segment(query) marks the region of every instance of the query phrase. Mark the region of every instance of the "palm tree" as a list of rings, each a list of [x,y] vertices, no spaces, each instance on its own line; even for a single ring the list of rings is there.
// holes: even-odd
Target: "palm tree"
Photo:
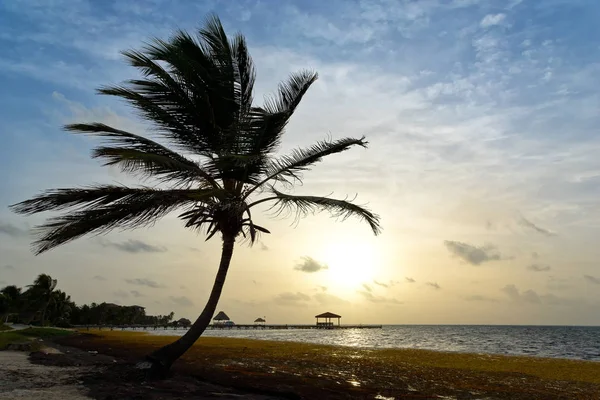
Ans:
[[[71,300],[70,295],[68,295],[64,292],[60,290],[57,290],[52,293],[49,310],[50,310],[50,315],[48,318],[51,324],[55,326],[61,326],[68,325],[68,321],[70,320],[71,314],[75,306]]]
[[[45,318],[48,308],[54,299],[53,293],[57,285],[57,280],[46,274],[40,274],[35,280],[33,284],[28,286],[29,288],[26,293],[32,303],[38,307],[37,311],[41,311],[41,325],[45,325]]]
[[[10,305],[10,300],[4,294],[0,292],[0,326],[1,326],[3,322],[8,322],[9,309]]]
[[[85,188],[53,189],[33,198],[11,206],[15,212],[28,215],[46,211],[66,211],[61,215],[53,217],[38,228],[38,239],[34,244],[38,254],[85,235],[104,233],[116,228],[134,228],[150,225],[171,211],[182,210],[179,216],[187,228],[204,231],[209,239],[220,233],[222,241],[221,260],[207,304],[188,332],[178,340],[148,356],[154,372],[163,374],[197,340],[210,322],[222,291],[236,242],[241,235],[251,244],[255,243],[259,233],[270,233],[267,229],[254,223],[252,211],[256,206],[268,204],[276,214],[293,212],[297,218],[323,209],[342,219],[355,216],[365,221],[376,235],[380,232],[379,217],[370,211],[347,200],[285,193],[284,189],[302,181],[302,173],[329,155],[342,152],[354,146],[367,147],[365,137],[320,141],[308,148],[294,150],[290,155],[276,156],[285,127],[306,92],[317,79],[316,72],[304,71],[292,74],[262,106],[253,105],[254,67],[243,35],[237,34],[229,40],[217,16],[210,16],[195,36],[180,30],[168,40],[155,39],[142,49],[123,52],[124,58],[144,75],[120,85],[99,88],[99,93],[123,99],[137,110],[153,126],[148,135],[142,136],[100,123],[80,123],[65,126],[68,132],[91,134],[105,139],[106,144],[93,149],[93,157],[102,159],[106,165],[119,166],[125,172],[153,179],[154,186],[132,187],[116,185],[98,185]]]
[[[3,296],[4,311],[0,313],[1,314],[5,314],[5,322],[8,322],[9,318],[11,314],[18,314],[20,306],[21,300],[21,289],[15,285],[9,285],[0,290],[0,294]]]

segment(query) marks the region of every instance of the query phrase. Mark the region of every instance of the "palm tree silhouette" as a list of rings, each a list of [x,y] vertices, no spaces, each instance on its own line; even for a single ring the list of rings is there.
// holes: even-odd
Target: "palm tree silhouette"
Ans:
[[[29,287],[26,293],[28,297],[30,297],[33,303],[37,304],[39,308],[38,311],[41,311],[41,326],[45,325],[46,315],[48,308],[54,300],[54,291],[57,285],[57,280],[46,274],[40,274],[35,280],[32,285],[27,286]]]
[[[122,52],[128,63],[140,71],[144,77],[127,81],[124,85],[100,88],[99,93],[124,99],[152,124],[151,135],[164,143],[100,123],[67,124],[66,131],[91,134],[104,138],[107,144],[93,149],[93,157],[102,159],[106,165],[117,165],[125,172],[154,179],[155,186],[132,187],[113,185],[100,185],[83,188],[53,189],[33,198],[11,206],[15,212],[28,215],[46,211],[66,211],[62,215],[53,217],[38,228],[38,238],[34,245],[38,254],[85,235],[104,233],[116,228],[134,228],[150,225],[171,211],[184,210],[179,216],[187,228],[204,231],[209,239],[220,233],[223,245],[220,264],[207,304],[188,332],[178,340],[149,355],[153,373],[162,374],[197,340],[210,322],[221,294],[231,260],[236,240],[241,235],[252,245],[260,233],[271,233],[253,222],[251,210],[260,204],[269,203],[276,214],[294,212],[297,218],[323,209],[342,219],[355,215],[365,221],[376,235],[380,232],[379,217],[367,209],[348,201],[325,197],[288,194],[281,190],[302,182],[302,172],[329,155],[342,152],[354,146],[367,147],[364,137],[320,141],[308,148],[294,150],[290,155],[276,156],[286,125],[310,86],[318,79],[315,72],[303,71],[292,74],[262,106],[253,106],[254,68],[243,34],[236,34],[230,41],[217,16],[210,16],[195,36],[179,30],[169,41],[155,39],[142,49]]]
[[[3,310],[0,313],[1,314],[5,314],[5,322],[8,322],[9,316],[12,314],[17,314],[21,305],[22,297],[21,288],[14,285],[9,285],[0,290],[0,295],[2,295]]]

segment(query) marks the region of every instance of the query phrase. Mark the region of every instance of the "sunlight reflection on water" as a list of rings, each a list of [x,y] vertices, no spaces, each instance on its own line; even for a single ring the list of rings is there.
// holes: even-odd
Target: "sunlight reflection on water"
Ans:
[[[499,354],[530,355],[546,357],[567,358],[600,361],[600,327],[561,327],[539,326],[442,326],[392,325],[377,329],[311,330],[207,330],[204,336],[243,338],[263,340],[289,341],[366,348],[408,348],[460,352]],[[180,330],[159,330],[148,330],[149,334],[168,335],[181,335],[186,331]]]

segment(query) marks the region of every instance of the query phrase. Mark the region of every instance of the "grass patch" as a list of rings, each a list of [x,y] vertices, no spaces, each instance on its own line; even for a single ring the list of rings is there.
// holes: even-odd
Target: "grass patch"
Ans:
[[[4,350],[10,344],[23,342],[29,340],[16,332],[5,331],[1,333],[0,334],[0,350]]]
[[[24,336],[36,338],[52,338],[65,336],[72,335],[74,332],[70,330],[51,328],[35,327],[32,327],[19,331],[20,334]]]
[[[73,331],[50,328],[28,328],[23,330],[16,330],[0,332],[0,350],[6,349],[9,344],[20,343],[30,341],[35,338],[42,339],[47,339],[67,336],[73,334]]]
[[[9,326],[3,323],[0,323],[0,332],[9,331],[13,329]]]

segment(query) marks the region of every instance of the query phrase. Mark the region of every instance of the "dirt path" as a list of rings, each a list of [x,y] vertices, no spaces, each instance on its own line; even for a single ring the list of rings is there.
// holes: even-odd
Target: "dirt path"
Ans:
[[[54,367],[34,364],[30,361],[28,353],[13,351],[0,351],[0,399],[61,400],[68,399],[77,400],[92,399],[85,394],[89,391],[82,385],[81,377],[90,372],[90,367]]]

